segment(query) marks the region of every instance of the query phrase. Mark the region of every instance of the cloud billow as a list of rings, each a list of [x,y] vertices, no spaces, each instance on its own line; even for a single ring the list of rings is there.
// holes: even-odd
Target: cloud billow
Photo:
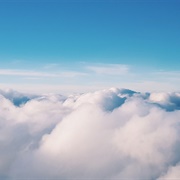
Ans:
[[[180,146],[180,93],[142,93],[124,89],[111,88],[110,89],[77,95],[63,96],[55,94],[50,94],[35,96],[20,95],[12,91],[8,93],[3,91],[0,92],[0,128],[1,132],[0,141],[0,179],[29,178],[40,178],[53,179],[51,178],[66,179],[72,178],[79,179],[93,178],[100,179],[118,179],[123,178],[136,179],[148,179],[179,178],[180,158],[179,152]],[[13,97],[17,101],[19,96],[20,106],[13,102]],[[28,101],[23,101],[21,97],[28,97]]]

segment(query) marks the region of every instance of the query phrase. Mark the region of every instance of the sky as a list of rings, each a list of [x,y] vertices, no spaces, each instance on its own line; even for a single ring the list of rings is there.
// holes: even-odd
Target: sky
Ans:
[[[22,91],[37,92],[82,92],[112,87],[128,88],[140,91],[179,91],[180,87],[180,36],[179,32],[180,26],[180,13],[179,8],[180,4],[180,0],[126,0],[96,0],[69,0],[65,1],[57,0],[52,1],[46,0],[0,0],[0,88],[10,88]]]

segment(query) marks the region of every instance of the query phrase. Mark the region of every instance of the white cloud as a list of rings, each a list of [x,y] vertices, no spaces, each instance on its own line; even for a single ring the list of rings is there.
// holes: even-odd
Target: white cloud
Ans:
[[[104,88],[109,88],[113,86],[120,87],[124,87],[138,91],[149,91],[153,92],[158,91],[179,91],[180,87],[180,75],[179,71],[163,71],[153,70],[153,71],[149,69],[145,70],[139,68],[139,70],[134,67],[130,66],[126,64],[101,64],[95,63],[89,64],[83,63],[81,64],[73,64],[67,67],[56,64],[48,64],[38,70],[7,69],[0,69],[0,75],[1,87],[8,87],[18,89],[19,91],[23,91],[44,92],[65,92],[69,93],[78,92],[87,92],[92,90],[96,90]]]
[[[157,179],[160,180],[172,180],[170,179],[174,180],[178,180],[180,177],[180,165],[179,164],[175,166],[170,166],[167,172],[165,173],[167,174],[165,174],[159,178]]]
[[[14,91],[0,91],[0,128],[1,132],[0,141],[0,178],[32,178],[67,179],[71,178],[82,179],[88,178],[115,179],[125,178],[132,179],[151,179],[179,177],[179,168],[180,158],[179,154],[180,142],[179,138],[180,134],[180,93],[139,93],[124,89],[111,88],[110,89],[82,94],[71,95],[66,97],[58,94],[47,94],[32,96]],[[14,100],[19,100],[18,106]],[[26,97],[26,101],[22,100]]]
[[[176,76],[180,77],[180,71],[159,71],[154,73],[156,73],[156,74],[168,76]]]
[[[30,77],[48,77],[52,78],[57,77],[55,78],[60,77],[68,77],[83,76],[87,74],[79,72],[67,71],[63,71],[59,73],[50,73],[42,72],[32,71],[24,70],[8,69],[0,69],[0,75],[11,76],[20,76],[27,77],[25,76]]]
[[[158,72],[154,72],[154,74],[162,79],[165,79],[167,82],[167,80],[176,81],[180,82],[180,71],[156,71]]]
[[[129,71],[129,67],[128,65],[118,64],[97,64],[93,66],[87,66],[87,70],[88,69],[98,74],[114,75],[123,75],[128,73]]]

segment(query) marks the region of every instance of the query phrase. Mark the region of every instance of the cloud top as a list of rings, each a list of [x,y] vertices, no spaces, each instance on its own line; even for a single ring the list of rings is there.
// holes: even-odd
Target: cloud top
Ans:
[[[170,93],[141,93],[126,89],[113,88],[89,93],[66,96],[55,94],[48,94],[33,96],[22,94],[15,91],[0,91],[0,127],[1,131],[0,142],[0,179],[27,178],[42,178],[54,179],[52,178],[65,179],[73,178],[80,179],[90,178],[109,179],[118,179],[122,178],[135,179],[170,179],[179,177],[179,170],[180,156],[179,154],[180,142],[179,138],[180,134],[180,93],[176,92]],[[19,104],[14,102],[22,102]]]

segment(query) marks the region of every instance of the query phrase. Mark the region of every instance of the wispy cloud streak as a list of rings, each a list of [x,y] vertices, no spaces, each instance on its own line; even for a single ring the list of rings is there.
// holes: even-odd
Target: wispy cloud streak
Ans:
[[[94,66],[96,65],[91,66],[87,66],[87,70],[88,69],[98,74],[113,75],[121,75],[129,73],[129,67],[128,65],[120,64],[97,64],[99,65]]]
[[[0,69],[0,75],[11,76],[19,76],[34,77],[51,77],[49,78],[54,77],[69,77],[82,76],[86,75],[85,73],[70,71],[66,71],[58,73],[48,73],[44,72],[32,71],[25,70],[9,69]]]

